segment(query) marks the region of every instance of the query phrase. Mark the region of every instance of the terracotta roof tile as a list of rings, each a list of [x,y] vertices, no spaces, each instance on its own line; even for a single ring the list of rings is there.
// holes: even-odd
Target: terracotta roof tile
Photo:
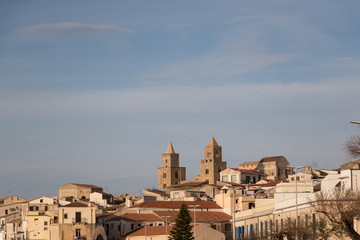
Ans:
[[[204,222],[208,223],[221,222],[229,222],[232,217],[232,216],[227,214],[223,212],[208,212],[196,211],[196,222]],[[174,222],[177,217],[179,213],[179,211],[153,211],[159,216],[170,216],[166,219],[170,222]],[[190,215],[193,220],[194,218],[194,212],[190,210]]]
[[[117,221],[123,219],[128,221],[141,222],[161,222],[165,220],[154,214],[146,214],[130,213],[126,213],[126,214],[114,217],[109,219],[108,221]]]
[[[146,229],[146,235],[148,236],[165,235],[166,235],[166,230],[168,233],[169,234],[173,227],[174,226],[147,226]],[[126,236],[145,236],[145,227],[142,228]]]
[[[155,189],[144,189],[150,192],[158,194],[162,196],[168,196],[170,195],[165,192]]]
[[[272,156],[270,157],[265,157],[260,160],[262,162],[271,162],[276,161],[280,159],[285,159],[285,160],[287,159],[283,156]]]
[[[61,206],[64,207],[88,207],[88,205],[78,202],[75,202],[71,203],[67,205]]]
[[[97,186],[95,185],[83,184],[71,183],[71,184],[83,187],[92,188],[101,189],[102,191],[102,187]]]
[[[130,207],[131,208],[161,208],[176,209],[180,209],[181,205],[184,203],[188,205],[188,206],[193,205],[201,205],[196,209],[221,209],[221,208],[216,202],[204,201],[147,201],[140,203]]]
[[[261,161],[247,161],[249,162],[245,162],[239,165],[240,166],[256,165]]]

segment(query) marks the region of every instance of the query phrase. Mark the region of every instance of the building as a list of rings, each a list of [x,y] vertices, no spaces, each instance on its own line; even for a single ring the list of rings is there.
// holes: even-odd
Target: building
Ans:
[[[162,154],[162,167],[158,168],[158,189],[162,190],[169,186],[180,184],[181,182],[186,180],[186,168],[184,167],[180,167],[179,164],[179,154],[175,152],[172,143],[170,142],[167,149],[166,153]]]
[[[228,168],[220,172],[220,181],[225,182],[229,182],[241,184],[246,184],[255,183],[261,180],[261,179],[264,175],[265,174],[261,174],[259,171],[253,170],[242,169],[234,168]]]
[[[80,239],[84,240],[88,239],[89,240],[93,238],[95,232],[96,224],[96,208],[93,204],[89,203],[88,204],[77,202],[72,203],[64,206],[59,207],[59,240],[72,239]]]
[[[240,167],[237,168],[244,170],[256,170],[263,174],[265,174],[268,181],[269,180],[275,181],[278,180],[286,180],[288,176],[288,175],[293,173],[292,169],[293,168],[289,166],[289,162],[287,160],[284,156],[274,156],[270,157],[265,157],[260,160],[261,161],[246,162],[238,166]]]
[[[227,168],[226,167],[227,163],[222,161],[222,147],[218,145],[214,137],[213,137],[205,148],[204,155],[204,160],[200,160],[200,175],[201,181],[206,182],[210,184],[216,184],[220,179],[220,172]]]
[[[126,240],[141,240],[146,239],[159,240],[168,239],[169,234],[172,229],[172,226],[151,226],[147,227],[144,227],[130,234],[126,237]],[[224,234],[206,225],[202,224],[196,224],[193,228],[193,235],[195,240],[224,240],[226,239]]]
[[[69,184],[62,185],[59,189],[59,200],[64,200],[68,201],[79,200],[79,199],[84,200],[89,200],[90,198],[90,194],[94,192],[97,192],[102,193],[103,191],[102,187],[97,186],[93,185],[85,184],[67,183]]]

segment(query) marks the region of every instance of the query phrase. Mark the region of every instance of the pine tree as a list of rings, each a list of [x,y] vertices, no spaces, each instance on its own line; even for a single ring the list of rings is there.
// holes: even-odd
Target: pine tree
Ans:
[[[175,221],[175,225],[173,227],[172,231],[170,231],[170,235],[169,239],[172,240],[190,240],[194,239],[192,230],[192,226],[190,224],[192,220],[190,216],[190,214],[186,204],[184,203],[183,203],[180,209],[180,211]]]

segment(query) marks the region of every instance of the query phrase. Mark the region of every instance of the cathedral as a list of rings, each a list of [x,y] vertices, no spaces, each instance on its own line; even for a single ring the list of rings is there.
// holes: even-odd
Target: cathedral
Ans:
[[[158,168],[158,189],[162,190],[169,186],[176,185],[186,181],[186,167],[179,167],[179,154],[175,152],[172,143],[170,142],[167,149],[166,153],[162,154],[162,167]],[[226,162],[222,162],[222,147],[218,145],[214,137],[213,137],[205,148],[204,153],[204,159],[200,161],[200,176],[197,177],[198,181],[205,182],[212,184],[216,184],[217,181],[220,180],[220,172],[226,168]]]

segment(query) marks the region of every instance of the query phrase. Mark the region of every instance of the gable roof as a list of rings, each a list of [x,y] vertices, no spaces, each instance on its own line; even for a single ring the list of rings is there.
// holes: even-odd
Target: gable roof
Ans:
[[[281,159],[283,159],[288,160],[283,156],[272,156],[270,157],[265,157],[260,160],[260,162],[275,162]]]
[[[84,184],[70,183],[77,186],[89,188],[100,189],[102,190],[104,188],[94,185]]]
[[[166,231],[169,235],[173,227],[174,226],[168,225],[170,226],[147,226],[146,229],[146,235],[148,236],[165,235],[166,235]],[[145,236],[145,227],[143,227],[127,235],[128,236]]]
[[[64,207],[89,207],[87,206],[89,205],[78,202],[73,202],[67,205],[61,206]]]
[[[149,213],[149,214],[130,213],[125,213],[125,214],[111,218],[108,220],[106,221],[115,221],[124,220],[138,222],[161,222],[165,220],[154,214]]]
[[[194,205],[198,205],[200,206],[196,208],[199,209],[221,209],[221,208],[216,202],[204,201],[146,201],[132,206],[129,208],[161,208],[176,209],[180,209],[182,204],[184,203],[188,206]]]
[[[161,191],[157,189],[145,189],[147,188],[143,189],[146,190],[146,191],[161,195],[162,196],[168,196],[170,195],[165,192]]]
[[[223,212],[210,212],[196,211],[196,222],[204,222],[208,223],[223,222],[229,222],[232,217],[232,216],[227,214]],[[179,211],[153,211],[159,216],[168,216],[167,220],[170,222],[174,222],[177,217],[179,213]],[[194,211],[190,211],[191,220],[192,219],[194,219]]]
[[[261,161],[248,161],[246,162],[245,162],[239,165],[239,167],[242,166],[256,165]]]

